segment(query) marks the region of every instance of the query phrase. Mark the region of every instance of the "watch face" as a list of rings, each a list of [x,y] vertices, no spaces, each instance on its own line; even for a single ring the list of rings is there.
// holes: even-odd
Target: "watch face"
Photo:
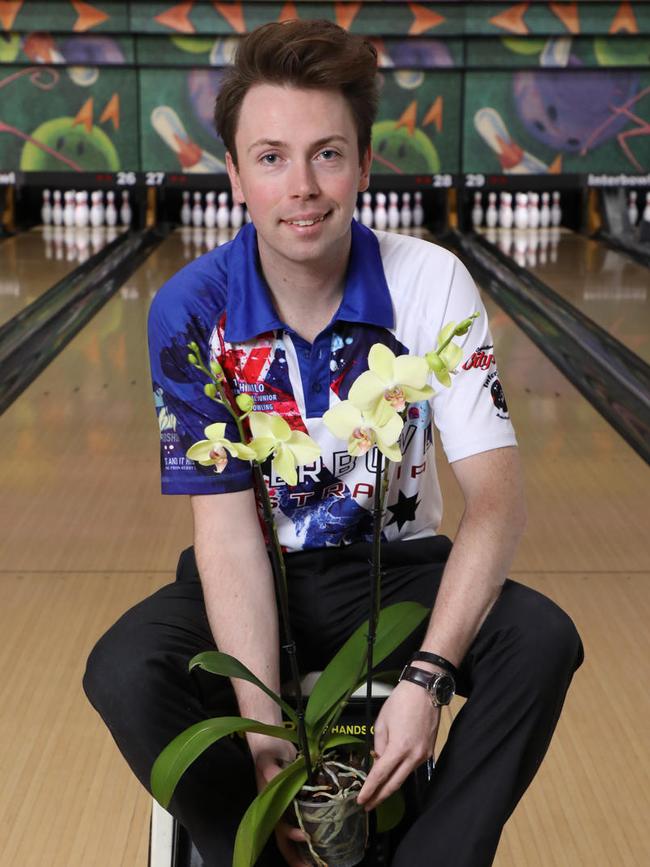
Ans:
[[[432,681],[430,688],[431,694],[436,704],[441,705],[448,705],[451,701],[455,693],[455,683],[453,679],[450,675],[442,674]]]

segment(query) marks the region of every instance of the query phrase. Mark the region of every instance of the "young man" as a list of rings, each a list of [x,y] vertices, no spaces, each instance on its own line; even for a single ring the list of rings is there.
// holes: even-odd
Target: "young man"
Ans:
[[[183,458],[187,449],[217,417],[216,406],[203,395],[204,380],[187,361],[187,343],[197,341],[204,357],[218,359],[235,391],[252,394],[257,410],[274,410],[321,443],[322,459],[301,470],[295,488],[269,476],[280,540],[286,550],[292,617],[302,671],[322,668],[366,616],[374,455],[353,459],[323,425],[322,414],[344,397],[367,364],[369,346],[381,340],[397,354],[428,352],[443,324],[482,312],[462,347],[464,356],[452,387],[413,407],[402,440],[403,462],[391,470],[384,530],[382,603],[412,598],[432,607],[431,620],[383,664],[396,669],[425,651],[385,703],[376,723],[376,761],[358,798],[369,810],[395,791],[413,769],[433,754],[444,693],[421,688],[455,678],[457,690],[468,697],[437,764],[425,812],[416,818],[394,856],[395,867],[438,864],[477,867],[491,865],[502,828],[545,754],[573,672],[582,659],[580,640],[569,618],[546,598],[505,578],[524,524],[524,500],[514,434],[502,399],[493,399],[484,372],[469,363],[475,351],[493,349],[484,309],[466,268],[446,250],[417,239],[369,230],[352,221],[357,193],[368,188],[371,159],[370,132],[376,109],[376,56],[371,46],[324,21],[264,25],[245,39],[217,100],[216,123],[227,149],[226,161],[235,200],[246,203],[253,221],[235,239],[184,268],[161,289],[153,303],[149,322],[152,375],[161,429],[163,493],[191,495],[197,570],[190,550],[183,553],[178,580],[126,613],[93,650],[85,680],[86,691],[144,786],[157,753],[182,729],[208,715],[233,711],[271,723],[281,722],[277,706],[247,682],[188,676],[186,663],[196,653],[214,646],[239,658],[276,692],[286,677],[271,572],[257,514],[249,468],[233,459],[220,475]],[[171,804],[209,866],[230,864],[235,829],[256,788],[271,780],[294,747],[260,735],[248,735],[249,752],[232,742],[218,743],[187,772]],[[438,534],[442,508],[433,455],[432,415],[467,503],[453,546]],[[276,842],[287,864],[300,865],[294,842],[300,834],[279,824]],[[271,846],[268,864],[279,862]]]

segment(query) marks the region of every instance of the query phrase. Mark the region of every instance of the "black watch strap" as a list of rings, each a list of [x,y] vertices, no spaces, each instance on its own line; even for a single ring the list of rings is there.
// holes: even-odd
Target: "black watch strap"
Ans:
[[[454,680],[458,680],[458,673],[456,667],[450,662],[437,654],[425,651],[418,651],[411,657],[411,662],[418,661],[424,661],[438,666],[446,671],[453,676]]]
[[[407,680],[426,689],[435,707],[440,707],[449,703],[455,692],[455,682],[452,676],[448,673],[441,674],[436,672],[433,673],[409,664],[406,664],[400,676],[399,681]],[[434,687],[440,685],[444,682],[446,691],[442,695],[447,697],[443,698]]]

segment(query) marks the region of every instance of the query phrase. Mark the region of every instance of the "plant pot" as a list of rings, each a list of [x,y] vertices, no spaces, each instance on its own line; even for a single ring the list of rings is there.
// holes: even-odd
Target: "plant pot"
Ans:
[[[358,790],[345,793],[341,793],[324,802],[295,798],[294,805],[299,815],[300,825],[309,837],[309,844],[299,844],[301,855],[308,862],[320,867],[353,867],[363,859],[368,837],[368,814],[356,801]]]

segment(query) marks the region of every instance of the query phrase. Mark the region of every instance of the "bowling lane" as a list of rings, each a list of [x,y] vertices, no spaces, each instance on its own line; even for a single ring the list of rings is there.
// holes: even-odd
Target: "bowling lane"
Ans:
[[[122,229],[101,227],[84,229],[56,226],[38,226],[4,240],[0,247],[0,324],[4,323],[34,301],[60,280],[115,238]]]
[[[644,360],[650,364],[650,271],[622,254],[597,241],[589,239],[566,229],[508,230],[499,229],[487,234],[488,239],[497,243],[500,248],[584,314]]]
[[[650,569],[650,547],[638,543],[645,535],[644,525],[650,504],[650,469],[551,362],[486,293],[482,293],[490,319],[499,373],[517,435],[525,473],[529,516],[528,529],[517,554],[512,572],[581,571],[594,572]],[[444,458],[439,458],[440,471],[445,481],[445,530],[453,534],[462,513],[462,498]]]
[[[149,376],[146,334],[146,321],[149,304],[157,289],[192,257],[206,249],[197,232],[171,234],[0,419],[0,428],[6,448],[0,461],[0,484],[3,490],[4,570],[120,571],[127,568],[161,574],[177,558],[179,545],[191,541],[187,498],[161,498],[159,490],[158,436]],[[38,528],[39,544],[33,545],[34,528]],[[46,436],[47,448],[41,447]]]

